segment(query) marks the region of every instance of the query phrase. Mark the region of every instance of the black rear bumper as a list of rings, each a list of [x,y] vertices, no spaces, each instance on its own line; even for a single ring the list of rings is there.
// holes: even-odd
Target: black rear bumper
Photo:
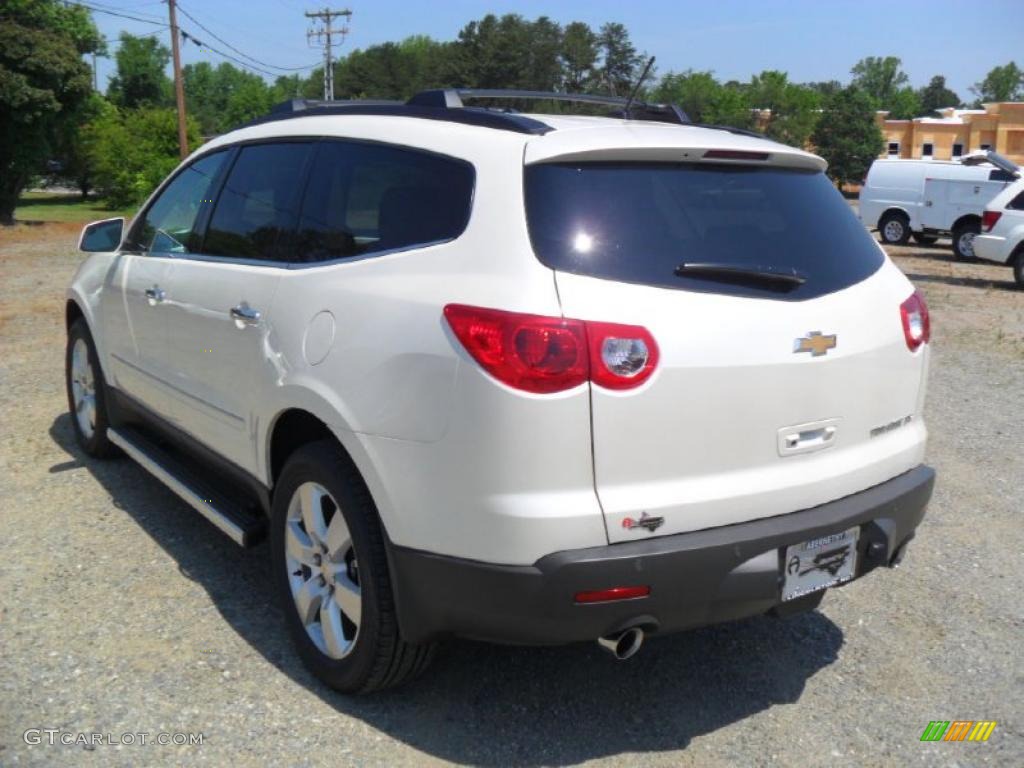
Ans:
[[[390,547],[391,567],[401,630],[408,642],[420,642],[449,634],[506,643],[555,644],[594,639],[634,625],[643,625],[648,631],[671,632],[764,613],[779,605],[783,554],[785,546],[859,526],[857,577],[899,559],[923,516],[934,485],[935,471],[922,465],[889,481],[856,494],[803,511],[706,530],[551,554],[528,566],[502,566],[426,553],[397,546]],[[649,584],[650,596],[624,601],[579,605],[573,601],[578,591]]]

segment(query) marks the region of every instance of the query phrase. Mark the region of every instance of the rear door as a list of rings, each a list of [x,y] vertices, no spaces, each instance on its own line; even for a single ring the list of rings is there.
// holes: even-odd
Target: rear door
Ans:
[[[612,542],[652,535],[629,522],[649,517],[665,518],[655,535],[695,530],[804,509],[875,485],[917,465],[922,460],[924,431],[919,414],[926,350],[909,351],[901,323],[900,304],[911,295],[912,286],[887,259],[822,173],[781,168],[709,163],[547,163],[526,167],[526,194],[531,240],[541,261],[556,270],[557,287],[566,317],[640,325],[652,332],[661,356],[652,378],[635,390],[611,391],[592,384],[593,451],[596,486]]]

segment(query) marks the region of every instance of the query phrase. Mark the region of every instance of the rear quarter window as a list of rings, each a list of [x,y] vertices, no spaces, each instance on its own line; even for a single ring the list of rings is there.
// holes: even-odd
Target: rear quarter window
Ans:
[[[526,210],[532,246],[541,262],[554,270],[664,288],[787,300],[811,299],[854,285],[877,271],[885,257],[824,173],[781,168],[689,163],[552,163],[528,166],[525,171]],[[717,276],[676,275],[677,268],[686,262],[740,269],[797,274],[805,278],[803,285],[781,287]]]

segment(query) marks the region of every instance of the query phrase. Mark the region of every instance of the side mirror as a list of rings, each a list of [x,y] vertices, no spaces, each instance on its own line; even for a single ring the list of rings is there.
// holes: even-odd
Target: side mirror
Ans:
[[[83,228],[78,245],[80,251],[87,252],[105,252],[117,250],[122,239],[125,222],[124,217],[118,217],[88,224]]]

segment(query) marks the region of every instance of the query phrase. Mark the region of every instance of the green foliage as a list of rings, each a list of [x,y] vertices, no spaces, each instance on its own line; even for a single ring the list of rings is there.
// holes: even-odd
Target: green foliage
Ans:
[[[884,139],[875,119],[875,106],[873,98],[854,85],[832,94],[824,104],[822,115],[811,137],[811,141],[820,155],[829,162],[828,174],[838,184],[860,182],[865,176],[871,164],[883,150]]]
[[[753,126],[753,112],[747,89],[737,84],[720,84],[711,71],[701,72],[689,70],[681,73],[667,73],[652,91],[650,97],[653,101],[678,103],[694,122],[731,126],[739,128],[749,128]]]
[[[859,61],[851,70],[853,77],[851,84],[857,87],[874,100],[877,109],[890,109],[897,93],[909,84],[909,77],[902,69],[902,62],[900,58],[891,56],[881,57],[869,56]]]
[[[918,97],[920,101],[921,115],[930,115],[940,109],[950,107],[959,107],[961,103],[960,96],[946,86],[946,78],[940,74],[932,77],[928,85],[918,91]]]
[[[598,74],[600,84],[605,91],[615,95],[628,96],[640,75],[645,58],[637,52],[631,41],[626,27],[620,23],[608,22],[600,28],[597,44],[601,55],[601,61]]]
[[[340,99],[371,98],[405,100],[420,90],[445,84],[445,72],[451,44],[439,43],[425,36],[415,36],[398,43],[386,43],[355,51],[338,63],[335,69],[335,96]]]
[[[122,32],[119,38],[120,46],[115,55],[117,67],[116,74],[110,81],[107,94],[112,103],[122,108],[133,109],[140,107],[169,105],[173,102],[171,81],[164,72],[170,60],[170,50],[152,37],[138,37]]]
[[[88,97],[91,90],[91,71],[82,59],[82,54],[101,49],[99,33],[85,10],[77,7],[67,7],[55,0],[5,0],[0,7],[0,224],[12,224],[18,195],[58,142],[58,135],[75,116],[78,108]]]
[[[68,185],[79,188],[82,199],[86,198],[94,186],[95,170],[93,155],[93,136],[87,129],[88,125],[101,119],[106,114],[113,113],[117,110],[98,93],[92,92],[75,110],[73,119],[65,121],[56,132],[56,140],[53,150],[54,157],[61,163],[61,170],[56,174],[56,178]]]
[[[179,153],[176,110],[167,108],[144,108],[135,110],[109,110],[85,130],[90,144],[90,154],[95,170],[96,187],[113,207],[124,207],[140,204],[179,163]],[[199,142],[198,123],[193,119],[189,119],[187,129],[189,146],[196,146]]]
[[[978,98],[978,103],[991,102],[1016,101],[1024,100],[1024,73],[1012,60],[1008,64],[993,68],[981,82],[975,84],[971,89]]]
[[[277,85],[272,88],[259,76],[239,69],[227,63],[222,63],[215,68],[207,62],[200,62],[183,67],[183,77],[186,102],[186,112],[197,120],[202,134],[207,136],[225,132],[260,115],[266,114],[273,104],[294,97],[294,79],[283,78],[292,90],[278,99]]]
[[[770,116],[764,130],[767,136],[782,143],[801,148],[806,145],[819,117],[818,110],[820,99],[818,92],[808,87],[790,82],[786,73],[778,71],[765,71],[752,78],[748,93],[749,102],[756,108],[770,110]]]
[[[599,54],[597,45],[598,37],[584,22],[571,22],[563,28],[560,56],[562,67],[562,85],[566,92],[584,93],[593,85],[595,78],[595,67]]]
[[[888,119],[912,119],[922,115],[923,109],[918,92],[908,86],[899,89],[892,94],[886,108],[889,112]]]

